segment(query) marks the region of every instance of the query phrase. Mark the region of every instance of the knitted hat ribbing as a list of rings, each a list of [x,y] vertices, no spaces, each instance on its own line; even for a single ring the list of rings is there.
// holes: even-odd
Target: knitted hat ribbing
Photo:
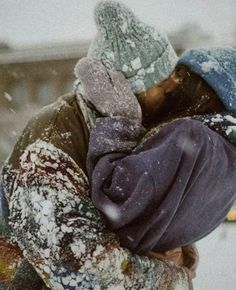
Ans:
[[[138,93],[152,87],[168,77],[174,69],[178,59],[167,37],[149,26],[143,23],[134,15],[132,11],[122,4],[114,1],[102,1],[95,7],[95,19],[98,31],[96,39],[92,42],[87,56],[99,59],[103,62],[107,69],[111,69],[121,71],[129,82],[134,93]]]

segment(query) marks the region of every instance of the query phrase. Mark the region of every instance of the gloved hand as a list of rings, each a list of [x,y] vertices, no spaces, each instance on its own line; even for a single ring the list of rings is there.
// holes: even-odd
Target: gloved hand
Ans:
[[[83,97],[93,104],[94,107],[104,116],[112,117],[113,116],[119,116],[128,118],[141,123],[142,119],[142,113],[141,108],[136,97],[131,90],[128,83],[122,73],[115,71],[108,71],[102,63],[102,62],[98,60],[85,57],[79,61],[75,68],[75,74],[81,81],[84,93]]]
[[[183,262],[183,266],[188,269],[191,277],[194,278],[196,277],[196,272],[199,262],[199,254],[197,249],[195,245],[193,244],[189,245],[187,245],[182,247],[184,261]]]

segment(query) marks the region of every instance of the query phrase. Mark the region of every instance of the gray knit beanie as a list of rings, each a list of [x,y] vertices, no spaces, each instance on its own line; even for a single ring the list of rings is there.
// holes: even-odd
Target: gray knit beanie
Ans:
[[[107,69],[121,71],[129,83],[134,93],[138,93],[152,87],[169,77],[175,67],[178,60],[177,56],[166,35],[162,34],[153,28],[143,23],[135,16],[131,10],[121,3],[112,1],[103,1],[98,3],[95,9],[95,19],[98,31],[97,36],[89,48],[88,56],[101,60]]]

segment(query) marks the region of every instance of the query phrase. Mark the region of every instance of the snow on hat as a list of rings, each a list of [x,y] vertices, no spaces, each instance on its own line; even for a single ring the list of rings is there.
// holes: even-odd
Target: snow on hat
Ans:
[[[135,16],[131,10],[124,5],[120,3],[112,1],[102,1],[95,7],[95,20],[98,31],[96,39],[92,43],[89,49],[88,56],[100,59],[107,69],[113,69],[122,72],[130,84],[134,93],[138,93],[156,85],[168,77],[175,67],[178,60],[177,56],[166,35],[162,34],[151,27],[143,23]]]
[[[202,77],[215,91],[225,106],[227,110],[236,113],[236,49],[229,47],[223,48],[199,49],[192,49],[185,52],[180,58],[178,64],[182,64],[187,66],[194,72]]]

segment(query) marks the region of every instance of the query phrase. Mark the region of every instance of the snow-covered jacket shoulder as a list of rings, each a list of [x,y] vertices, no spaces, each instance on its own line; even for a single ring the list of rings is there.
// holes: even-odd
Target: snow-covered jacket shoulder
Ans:
[[[152,290],[179,289],[191,289],[191,283],[185,271],[170,262],[166,262],[142,256],[133,255],[127,249],[120,247],[119,239],[107,229],[103,215],[94,207],[89,194],[89,186],[85,169],[85,162],[88,139],[88,131],[75,96],[68,96],[60,99],[55,103],[43,109],[31,120],[19,139],[3,169],[3,183],[10,209],[10,224],[14,234],[14,238],[21,249],[25,258],[31,263],[49,288],[56,290],[68,289],[72,290],[81,289],[141,289]]]
[[[85,171],[85,162],[89,136],[87,127],[84,121],[82,113],[76,101],[76,96],[72,95],[67,95],[60,98],[54,103],[43,108],[31,119],[18,140],[3,169],[3,171],[7,168],[7,172],[9,172],[9,166],[14,172],[20,169],[20,158],[28,146],[39,140],[47,142],[54,145],[59,149],[65,152]]]

